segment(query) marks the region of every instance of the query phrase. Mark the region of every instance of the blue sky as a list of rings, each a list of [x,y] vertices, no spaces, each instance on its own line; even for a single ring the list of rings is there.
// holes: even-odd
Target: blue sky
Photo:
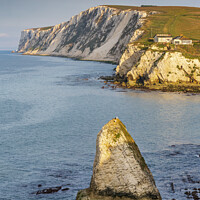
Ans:
[[[9,49],[17,49],[18,44],[21,32],[24,29],[35,27],[39,27],[53,25],[69,20],[71,16],[75,15],[84,10],[88,8],[100,5],[110,4],[121,5],[126,5],[139,6],[143,4],[149,4],[165,6],[185,6],[200,7],[200,0],[144,0],[0,0],[0,50]]]

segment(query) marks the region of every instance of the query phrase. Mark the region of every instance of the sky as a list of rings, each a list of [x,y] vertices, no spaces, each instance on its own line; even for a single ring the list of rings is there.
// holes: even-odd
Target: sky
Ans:
[[[41,27],[59,24],[59,23],[67,21],[73,16],[80,12],[92,7],[100,5],[125,5],[136,6],[145,5],[172,6],[185,6],[200,7],[200,0],[0,0],[0,50],[16,50],[19,42],[21,31],[28,28]]]

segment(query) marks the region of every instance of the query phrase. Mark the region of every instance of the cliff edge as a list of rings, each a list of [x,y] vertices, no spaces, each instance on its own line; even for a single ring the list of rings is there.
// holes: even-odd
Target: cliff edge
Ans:
[[[183,53],[173,50],[164,50],[158,47],[154,44],[150,46],[146,49],[142,48],[140,44],[138,45],[129,43],[127,47],[120,60],[120,62],[116,69],[116,75],[121,77],[121,83],[117,82],[117,84],[125,86],[129,88],[143,88],[156,90],[171,91],[198,92],[196,93],[200,93],[200,59],[196,58],[189,58],[183,55]]]
[[[96,144],[96,154],[94,162],[93,171],[90,187],[87,189],[79,191],[76,200],[119,200],[117,199],[125,200],[129,200],[133,199],[140,200],[161,200],[161,197],[157,188],[156,187],[155,182],[152,175],[143,158],[136,144],[130,135],[127,131],[123,123],[118,119],[113,119],[105,125],[98,134]]]
[[[200,24],[196,17],[200,10],[200,8],[184,7],[151,6],[143,7],[121,6],[99,6],[88,9],[73,17],[69,21],[54,26],[28,29],[22,31],[18,49],[19,53],[34,55],[40,55],[63,56],[85,60],[108,61],[118,64],[115,79],[120,86],[131,88],[143,88],[156,90],[194,92],[200,93],[200,37],[198,33],[200,29]],[[153,34],[172,32],[177,35],[186,34],[195,42],[190,45],[177,45],[169,43],[156,43],[152,40]],[[192,19],[188,16],[193,16],[196,25],[194,27],[191,23],[186,24],[187,21]],[[182,27],[187,27],[192,31],[188,32]],[[176,26],[170,24],[173,20]]]
[[[18,48],[18,52],[28,54],[64,56],[87,60],[93,60],[110,61],[118,63],[121,56],[134,32],[142,26],[144,19],[147,15],[146,11],[129,10],[122,10],[115,8],[111,8],[107,6],[99,6],[97,7],[91,8],[71,18],[70,21],[51,27],[37,28],[29,29],[22,31]],[[137,32],[136,38],[140,36],[143,32]]]

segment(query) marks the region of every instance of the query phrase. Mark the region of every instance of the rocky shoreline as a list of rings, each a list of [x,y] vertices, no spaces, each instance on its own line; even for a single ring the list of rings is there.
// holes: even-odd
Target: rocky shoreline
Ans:
[[[22,31],[18,48],[18,52],[27,55],[56,56],[65,57],[82,60],[108,62],[118,64],[115,71],[115,75],[112,79],[107,81],[114,83],[114,87],[124,87],[132,89],[153,90],[158,90],[166,92],[177,92],[200,93],[200,60],[198,56],[192,56],[177,48],[171,44],[160,44],[148,41],[141,41],[142,37],[145,36],[144,26],[149,17],[159,13],[152,10],[148,11],[137,9],[121,9],[116,7],[104,6],[98,6],[84,11],[73,17],[69,21],[54,26],[48,27],[27,29]]]
[[[105,86],[102,86],[103,89],[107,87],[111,87],[112,89],[119,88],[124,88],[134,90],[151,91],[173,92],[199,94],[200,92],[200,83],[184,83],[186,82],[180,83],[182,82],[176,83],[172,82],[156,83],[150,84],[152,83],[144,83],[141,76],[141,80],[133,81],[129,81],[127,77],[125,76],[121,76],[118,74],[110,76],[102,76],[98,78],[104,80]],[[82,59],[59,55],[36,54],[34,54],[28,53],[24,53],[21,55],[39,56],[43,56],[60,57],[69,58],[75,60],[79,60],[81,61]],[[92,60],[83,60],[85,61],[89,61],[105,63],[116,65],[117,63],[113,61]],[[115,71],[116,69],[117,68],[112,69]],[[14,52],[17,53],[19,52]]]
[[[117,88],[124,88],[128,89],[135,90],[152,91],[172,92],[184,93],[188,93],[199,94],[200,92],[200,84],[190,83],[172,83],[174,82],[156,83],[151,84],[149,83],[144,84],[141,78],[141,81],[137,81],[130,83],[126,77],[121,77],[118,75],[114,75],[112,76],[101,76],[100,79],[104,80],[105,86],[103,86],[103,88],[110,87],[114,89]]]

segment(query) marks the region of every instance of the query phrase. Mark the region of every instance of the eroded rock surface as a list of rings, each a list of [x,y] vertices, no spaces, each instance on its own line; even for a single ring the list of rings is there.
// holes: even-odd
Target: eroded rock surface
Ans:
[[[123,10],[107,7],[109,6],[99,6],[97,7],[91,8],[71,18],[70,21],[62,23],[52,27],[29,29],[22,31],[18,49],[18,52],[29,54],[64,56],[89,60],[95,60],[112,61],[118,63],[121,56],[130,40],[133,35],[135,39],[143,33],[138,30],[144,22],[144,18],[147,18],[147,13],[143,11]]]
[[[91,181],[90,188],[80,191],[77,196],[77,200],[98,200],[102,199],[107,200],[115,200],[122,199],[127,200],[131,199],[144,200],[160,200],[161,197],[157,188],[156,187],[153,177],[144,160],[136,144],[130,135],[127,131],[123,123],[118,119],[113,119],[104,126],[98,134],[97,138],[96,147],[96,155],[93,168],[93,175]]]
[[[134,84],[141,78],[148,84],[159,83],[194,83],[200,84],[200,60],[196,58],[197,59],[190,59],[185,57],[181,52],[177,52],[157,51],[153,49],[146,50],[142,50],[141,48],[136,45],[132,44],[128,44],[126,49],[120,60],[120,62],[116,69],[116,74],[122,77],[127,77],[130,85]]]

